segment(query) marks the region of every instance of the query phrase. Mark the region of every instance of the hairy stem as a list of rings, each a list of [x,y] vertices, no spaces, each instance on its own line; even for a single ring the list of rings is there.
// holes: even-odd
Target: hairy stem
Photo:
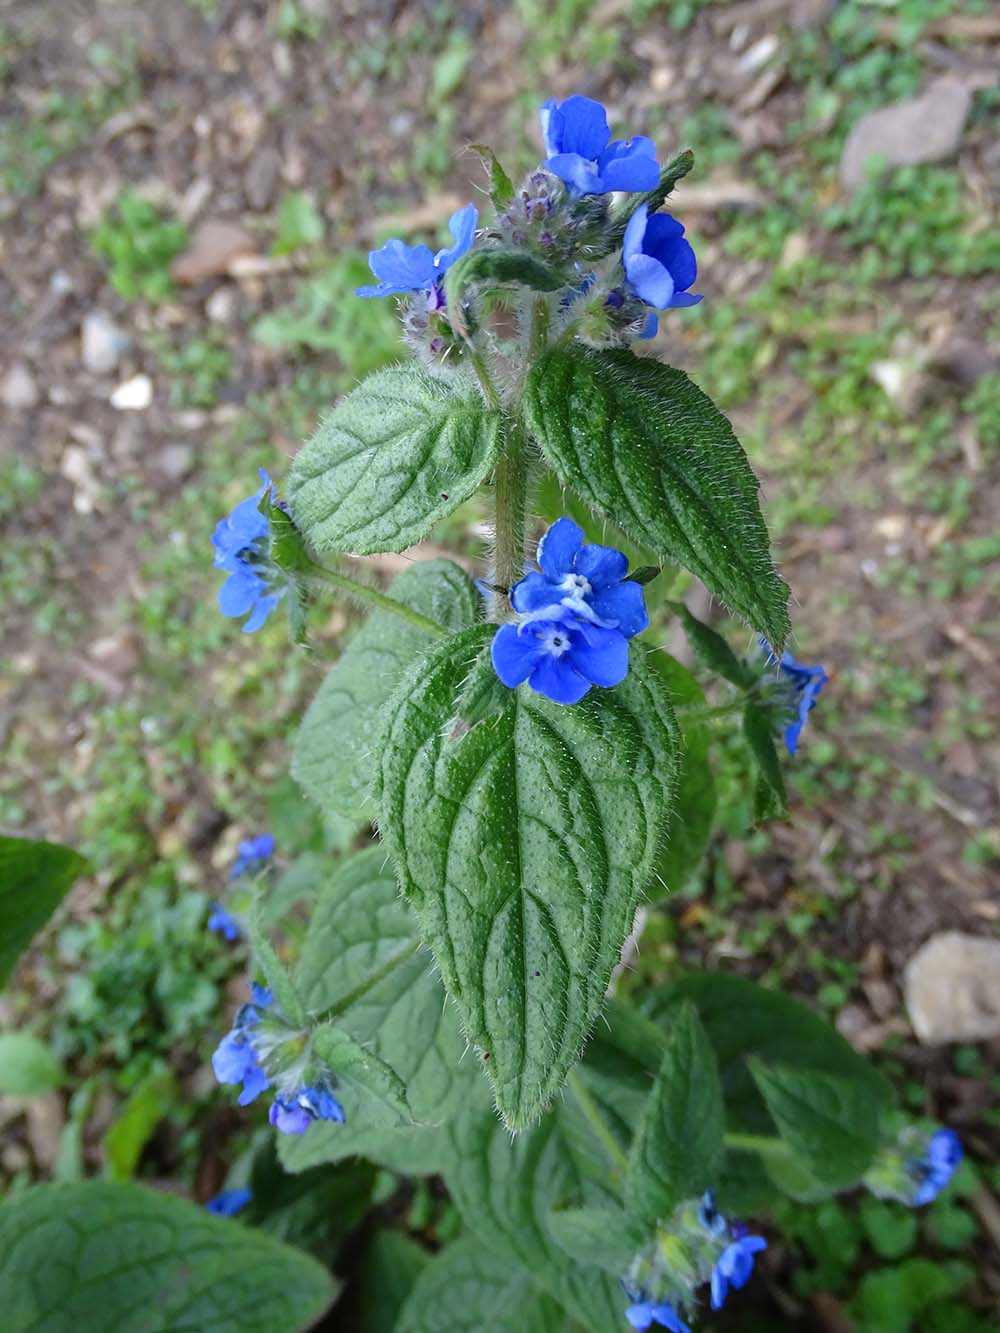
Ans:
[[[595,1136],[604,1148],[616,1168],[613,1174],[615,1180],[624,1176],[628,1165],[626,1156],[605,1121],[597,1105],[575,1070],[571,1070],[566,1083],[576,1098],[582,1113]]]
[[[397,600],[370,586],[316,564],[311,564],[309,570],[311,576],[327,583],[338,590],[378,610],[390,612],[431,636],[444,638],[449,632],[438,624]]]
[[[511,619],[514,613],[510,600],[510,589],[524,576],[525,513],[527,490],[524,431],[520,421],[512,420],[509,425],[506,451],[497,466],[494,481],[496,570],[495,574],[494,615],[499,622]]]

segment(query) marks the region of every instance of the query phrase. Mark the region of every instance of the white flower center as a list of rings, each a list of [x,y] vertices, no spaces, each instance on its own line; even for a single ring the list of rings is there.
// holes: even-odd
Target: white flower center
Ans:
[[[545,651],[556,658],[561,657],[570,647],[569,635],[564,631],[557,628],[551,630],[540,636],[542,645]]]
[[[575,601],[582,601],[592,593],[592,587],[588,579],[582,575],[570,573],[563,580],[560,585],[560,589],[568,595],[568,599]]]

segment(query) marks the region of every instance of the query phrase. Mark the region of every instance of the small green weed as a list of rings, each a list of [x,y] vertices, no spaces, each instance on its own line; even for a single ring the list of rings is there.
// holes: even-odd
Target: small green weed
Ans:
[[[174,288],[168,271],[171,261],[186,248],[188,233],[182,224],[166,216],[152,203],[132,191],[124,191],[107,217],[92,231],[91,242],[94,251],[109,263],[109,281],[115,291],[127,300],[143,298],[153,301],[166,299]]]

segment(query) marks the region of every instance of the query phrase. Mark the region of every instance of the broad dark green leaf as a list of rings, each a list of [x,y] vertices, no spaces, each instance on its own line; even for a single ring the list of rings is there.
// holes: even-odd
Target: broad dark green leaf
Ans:
[[[508,695],[507,707],[473,724],[455,721],[456,697],[493,628],[486,626],[455,636],[424,657],[404,680],[391,703],[381,750],[380,829],[448,987],[493,1082],[498,1107],[510,1127],[530,1125],[560,1088],[596,1017],[643,887],[651,873],[674,782],[678,739],[666,692],[640,650],[634,651],[629,677],[613,690],[594,689],[579,705],[561,708],[524,686]]]
[[[292,755],[292,775],[323,809],[349,816],[362,816],[371,814],[370,786],[374,746],[384,706],[408,665],[428,648],[429,638],[423,631],[389,612],[376,612],[359,628],[323,682],[299,728]],[[460,568],[445,558],[416,563],[394,579],[389,591],[393,597],[449,630],[459,630],[475,624],[482,603],[474,584]]]
[[[561,1107],[529,1130],[513,1137],[489,1109],[457,1118],[449,1127],[449,1148],[443,1176],[468,1228],[500,1259],[522,1267],[592,1333],[607,1333],[622,1326],[624,1305],[620,1284],[611,1275],[573,1261],[558,1243],[552,1229],[553,1210],[606,1201],[605,1196],[583,1175],[563,1129]]]
[[[421,1272],[396,1324],[395,1333],[478,1333],[559,1333],[566,1328],[566,1316],[558,1304],[535,1284],[525,1270],[472,1237],[463,1237],[439,1253]]]
[[[89,870],[89,863],[73,849],[52,843],[0,836],[0,986],[5,985],[17,960],[34,936],[45,924],[77,878]]]
[[[477,387],[457,374],[433,375],[413,365],[390,367],[367,378],[334,409],[295,458],[288,483],[291,512],[306,541],[317,553],[401,551],[424,537],[436,521],[452,512],[481,485],[499,457],[502,443],[501,414],[487,410]]]
[[[28,1033],[0,1033],[0,1095],[34,1097],[51,1091],[62,1084],[65,1077],[62,1067],[49,1047],[38,1038]]]
[[[757,767],[758,781],[754,803],[755,817],[760,820],[783,815],[787,807],[787,797],[782,769],[774,739],[773,712],[766,705],[749,698],[743,711],[743,725],[744,735]]]
[[[38,1186],[7,1200],[0,1208],[0,1289],[3,1293],[4,1333],[64,1333],[68,1330],[113,1330],[117,1333],[178,1333],[182,1330],[210,1330],[214,1333],[291,1333],[309,1328],[332,1303],[337,1290],[329,1273],[312,1258],[250,1228],[212,1216],[190,1203],[136,1185],[91,1182]]]
[[[651,1230],[623,1209],[608,1204],[554,1211],[550,1218],[550,1230],[557,1243],[578,1263],[601,1268],[618,1279],[626,1272],[635,1255],[648,1244]]]
[[[717,1184],[717,1174],[723,1148],[723,1102],[715,1053],[691,1003],[685,1001],[678,1010],[669,1031],[666,1050],[631,1150],[625,1193],[630,1209],[651,1222],[668,1217],[678,1203]]]
[[[408,1175],[419,1176],[439,1174],[447,1157],[447,1142],[442,1128],[410,1125],[394,1125],[374,1124],[355,1113],[342,1125],[318,1121],[301,1137],[278,1135],[277,1151],[282,1165],[289,1172],[296,1174],[324,1164],[335,1163],[357,1157],[365,1158],[389,1170]]]
[[[412,1115],[421,1123],[437,1124],[468,1099],[469,1085],[477,1083],[475,1063],[467,1051],[455,1006],[448,1002],[430,956],[419,944],[414,913],[399,896],[393,870],[382,848],[372,847],[343,862],[315,906],[295,980],[309,1011],[332,1011],[336,1026],[401,1078]],[[349,1124],[354,1118],[350,1104],[344,1101]],[[315,1125],[303,1139],[320,1131]]]
[[[788,635],[787,587],[775,572],[757,494],[759,485],[729,423],[709,399],[683,372],[625,351],[597,352],[577,346],[551,348],[529,373],[524,403],[530,428],[562,481],[577,491],[585,502],[665,557],[686,567],[779,649]]]
[[[750,1070],[782,1137],[811,1174],[823,1183],[842,1187],[854,1183],[870,1165],[879,1146],[879,1105],[870,1098],[867,1084],[842,1074],[819,1073],[767,1063],[758,1059],[750,1059]]]
[[[361,1318],[359,1329],[366,1333],[396,1333],[398,1318],[420,1275],[433,1260],[430,1252],[400,1231],[382,1229],[377,1231],[366,1251],[360,1273],[360,1296]]]

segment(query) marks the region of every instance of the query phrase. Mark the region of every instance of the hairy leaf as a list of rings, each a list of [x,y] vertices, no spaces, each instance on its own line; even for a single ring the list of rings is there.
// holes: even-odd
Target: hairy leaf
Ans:
[[[650,1231],[640,1220],[612,1204],[553,1211],[550,1220],[550,1230],[557,1243],[580,1264],[598,1267],[619,1278],[626,1272],[632,1259],[648,1243]]]
[[[306,713],[297,734],[292,759],[292,775],[322,809],[351,817],[370,814],[370,787],[374,744],[384,706],[407,666],[427,648],[429,641],[426,633],[389,612],[375,612],[354,635],[338,662],[332,667]],[[459,630],[475,623],[482,603],[473,583],[458,566],[445,558],[416,563],[392,581],[390,595],[447,629]]]
[[[758,483],[727,419],[683,372],[625,351],[595,352],[576,346],[551,348],[528,375],[524,407],[531,429],[560,478],[591,506],[665,557],[687,568],[780,650],[788,633],[787,588],[774,570],[758,498]]]
[[[490,179],[490,198],[496,210],[501,213],[513,200],[515,193],[514,186],[493,149],[483,143],[469,144],[470,150],[478,153],[489,171]]]
[[[700,664],[705,668],[740,688],[745,688],[754,682],[756,673],[736,655],[725,638],[712,627],[695,617],[683,603],[673,603],[672,607],[679,616],[689,643]]]
[[[309,1329],[331,1304],[337,1290],[328,1272],[312,1258],[250,1228],[213,1216],[185,1201],[130,1184],[90,1183],[40,1185],[8,1199],[0,1208],[0,1289],[3,1293],[4,1333],[61,1333],[65,1330],[115,1329],[116,1333],[176,1333],[183,1329],[230,1333],[269,1333]]]
[[[751,1072],[783,1139],[816,1179],[832,1186],[843,1187],[854,1183],[871,1164],[879,1145],[879,1106],[871,1098],[865,1085],[849,1077],[766,1064],[762,1060],[750,1059]]]
[[[478,1083],[474,1060],[466,1053],[456,1008],[447,1000],[429,954],[419,947],[414,913],[399,896],[393,872],[383,849],[372,847],[343,862],[315,906],[295,981],[309,1011],[332,1011],[337,1028],[371,1054],[376,1077],[384,1064],[400,1078],[412,1116],[422,1124],[438,1124],[468,1098],[470,1084]],[[345,1089],[344,1105],[348,1125],[330,1127],[336,1135],[359,1119],[370,1122],[363,1106],[354,1109]],[[313,1125],[303,1139],[319,1134],[321,1127]]]
[[[338,405],[296,457],[288,481],[292,515],[309,545],[319,553],[400,551],[424,537],[436,521],[453,511],[476,490],[498,460],[502,443],[501,414],[485,409],[478,389],[465,378],[431,374],[415,366],[392,366],[369,377]]]
[[[716,783],[710,761],[711,734],[706,727],[692,724],[684,727],[679,780],[657,871],[658,878],[667,892],[683,888],[703,859],[711,838],[717,805]]]
[[[714,1184],[723,1145],[723,1104],[716,1058],[692,1003],[682,1003],[668,1035],[667,1047],[630,1154],[626,1193],[631,1209],[652,1222],[668,1216],[682,1199],[698,1194]]]
[[[744,707],[743,718],[744,735],[757,767],[758,779],[754,804],[755,816],[759,821],[784,814],[787,806],[787,797],[782,770],[773,734],[773,712],[765,705],[750,698]]]
[[[453,637],[417,664],[393,697],[382,747],[380,827],[442,974],[494,1084],[498,1107],[510,1127],[522,1127],[534,1121],[563,1083],[602,1004],[605,988],[653,865],[671,794],[678,746],[677,731],[665,690],[637,649],[627,679],[614,690],[595,690],[574,707],[561,707],[524,687],[509,693],[506,707],[472,725],[454,722],[457,697],[492,628],[484,626]]]
[[[530,1130],[513,1137],[489,1109],[457,1118],[449,1127],[449,1152],[444,1168],[445,1182],[469,1229],[498,1257],[523,1267],[592,1333],[606,1333],[621,1326],[624,1305],[620,1285],[610,1275],[572,1261],[559,1244],[552,1230],[553,1209],[605,1201],[600,1192],[583,1175],[563,1129],[561,1108],[550,1114]]]
[[[47,842],[0,836],[0,986],[5,985],[17,960],[34,936],[45,924],[77,878],[89,870],[89,862],[70,848]]]
[[[475,1333],[561,1333],[566,1328],[566,1316],[557,1303],[537,1286],[523,1269],[472,1237],[463,1237],[439,1253],[421,1272],[396,1324],[395,1333]]]

